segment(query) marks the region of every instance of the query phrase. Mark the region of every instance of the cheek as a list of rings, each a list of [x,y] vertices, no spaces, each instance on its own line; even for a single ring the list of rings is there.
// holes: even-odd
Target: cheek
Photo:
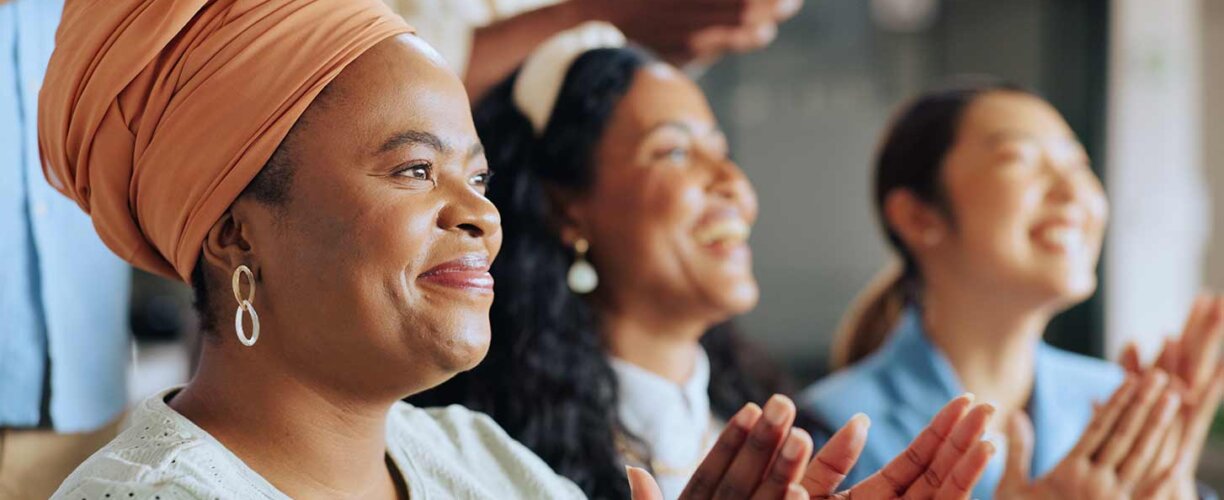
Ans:
[[[1109,219],[1109,202],[1100,183],[1094,179],[1092,183],[1087,186],[1083,192],[1085,193],[1082,197],[1085,210],[1088,215],[1091,227],[1095,234],[1098,246],[1103,242],[1103,235]]]
[[[962,188],[953,202],[956,231],[970,252],[997,258],[1004,258],[1022,251],[1027,240],[1031,222],[1040,210],[1041,194],[1037,189],[1026,188],[1023,183],[1011,182],[1001,179],[991,179]]]

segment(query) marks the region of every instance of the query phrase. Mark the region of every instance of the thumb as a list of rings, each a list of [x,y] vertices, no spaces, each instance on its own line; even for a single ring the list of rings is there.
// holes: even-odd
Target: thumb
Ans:
[[[1029,472],[1032,454],[1033,440],[1033,431],[1031,422],[1023,411],[1018,411],[1009,418],[1007,429],[1008,450],[1005,469],[999,483],[998,492],[1011,492],[1023,489],[1029,484]]]
[[[626,465],[626,472],[628,479],[632,500],[663,500],[663,495],[657,483],[649,473],[643,469]]]

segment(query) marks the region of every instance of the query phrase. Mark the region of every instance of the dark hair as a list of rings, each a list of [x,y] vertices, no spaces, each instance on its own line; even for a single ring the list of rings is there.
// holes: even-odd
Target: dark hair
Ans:
[[[916,300],[917,288],[921,280],[917,264],[904,243],[890,226],[884,214],[884,205],[889,194],[898,189],[906,189],[921,200],[938,208],[951,220],[951,213],[941,179],[942,166],[947,153],[953,147],[963,114],[972,102],[984,94],[995,92],[1011,92],[1032,93],[1017,85],[985,77],[962,77],[951,85],[921,95],[903,107],[889,126],[878,149],[874,167],[874,203],[877,219],[884,230],[890,246],[900,257],[901,268],[884,274],[865,290],[847,315],[835,340],[831,361],[834,369],[849,365],[867,356],[881,346],[895,325],[906,306]]]
[[[573,260],[572,250],[559,239],[547,189],[555,187],[579,194],[591,188],[595,175],[594,152],[615,107],[630,87],[637,71],[655,60],[636,49],[598,49],[583,54],[570,66],[546,130],[539,138],[512,100],[513,75],[494,89],[479,103],[473,116],[494,175],[487,194],[501,212],[504,239],[502,252],[493,265],[496,299],[491,309],[492,337],[490,353],[477,368],[409,401],[419,405],[460,404],[491,415],[510,435],[534,451],[558,472],[572,480],[591,498],[628,498],[629,490],[615,438],[631,439],[617,421],[617,382],[598,329],[596,309],[566,286],[566,273]],[[710,359],[711,377],[709,392],[713,411],[726,419],[748,401],[761,401],[767,393],[754,382],[763,379],[749,375],[742,358],[745,348],[727,324],[715,327],[701,339]]]

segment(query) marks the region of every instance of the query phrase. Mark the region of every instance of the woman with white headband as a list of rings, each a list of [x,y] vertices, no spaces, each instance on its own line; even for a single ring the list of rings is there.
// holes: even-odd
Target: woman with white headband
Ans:
[[[766,400],[772,389],[762,366],[749,366],[746,350],[726,322],[756,306],[758,294],[746,238],[758,211],[752,186],[729,156],[726,141],[699,87],[675,69],[623,44],[625,39],[611,26],[595,22],[558,36],[541,46],[511,78],[492,91],[475,109],[477,128],[495,176],[488,193],[501,212],[505,240],[502,255],[492,268],[498,296],[491,310],[493,337],[486,362],[421,398],[431,403],[459,403],[489,414],[512,435],[595,498],[622,498],[628,493],[623,478],[625,465],[648,469],[658,479],[665,497],[676,498],[726,422],[745,404],[763,404],[766,419],[780,418],[791,403],[782,397]],[[972,428],[985,422],[991,410],[984,406],[970,412],[967,399],[959,399],[949,411],[967,413]],[[863,440],[867,420],[849,422],[844,433]],[[958,435],[960,449],[969,451],[978,434],[972,430]]]

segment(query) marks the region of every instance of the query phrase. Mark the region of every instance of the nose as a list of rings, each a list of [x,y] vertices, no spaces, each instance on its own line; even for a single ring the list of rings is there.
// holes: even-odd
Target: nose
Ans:
[[[1084,182],[1090,177],[1095,179],[1095,175],[1089,168],[1070,162],[1059,161],[1053,158],[1047,157],[1045,161],[1046,169],[1051,179],[1051,185],[1047,197],[1052,201],[1062,203],[1072,203],[1077,201],[1081,198],[1089,195],[1088,191],[1094,183]]]
[[[443,207],[438,215],[438,224],[440,228],[449,231],[458,231],[464,233],[467,237],[482,239],[491,237],[500,234],[501,224],[500,215],[496,207],[484,196],[467,185],[463,184],[451,190]]]
[[[729,158],[722,158],[711,162],[712,173],[710,189],[713,193],[737,204],[747,217],[754,220],[757,213],[758,203],[755,191],[748,179],[739,166]]]

